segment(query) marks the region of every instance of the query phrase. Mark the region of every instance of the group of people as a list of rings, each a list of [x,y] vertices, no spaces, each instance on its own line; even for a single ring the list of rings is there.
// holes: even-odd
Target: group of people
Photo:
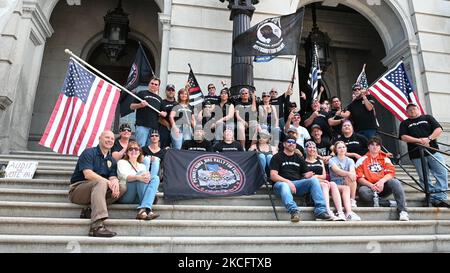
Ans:
[[[209,152],[256,151],[262,168],[272,183],[274,192],[280,196],[294,223],[300,221],[300,210],[294,199],[294,194],[312,200],[316,220],[357,221],[362,219],[352,209],[356,207],[356,195],[361,205],[370,206],[396,206],[400,221],[409,221],[403,187],[395,177],[395,169],[387,153],[383,152],[381,139],[376,136],[377,124],[373,98],[356,83],[353,87],[353,100],[344,110],[338,97],[331,98],[331,105],[326,101],[312,100],[310,113],[301,113],[294,102],[289,99],[292,94],[292,84],[280,97],[274,88],[269,93],[263,92],[260,102],[248,88],[241,88],[239,100],[231,100],[228,88],[223,88],[217,96],[214,84],[208,84],[208,93],[200,107],[192,107],[189,103],[189,92],[184,88],[180,89],[175,100],[175,85],[167,85],[164,100],[159,95],[159,79],[155,78],[150,81],[148,90],[138,92],[140,99],[131,104],[130,108],[136,111],[135,141],[132,137],[132,127],[128,124],[122,124],[117,140],[112,132],[106,131],[101,134],[98,146],[85,150],[79,158],[71,182],[69,197],[72,202],[91,206],[91,213],[84,212],[84,217],[91,219],[90,237],[111,237],[117,234],[105,227],[104,220],[108,218],[107,204],[115,202],[138,205],[136,219],[150,220],[160,216],[151,209],[157,198],[165,151],[170,148]],[[411,158],[418,171],[421,183],[428,178],[421,177],[421,162],[416,155],[416,143],[437,148],[436,140],[442,132],[442,128],[432,116],[421,114],[417,105],[410,103],[407,107],[409,118],[400,124],[400,138],[408,143]],[[440,155],[432,150],[426,160],[428,166],[438,181],[432,188],[433,205],[447,207],[447,170],[435,161],[444,161]],[[383,199],[392,194],[396,202]],[[330,205],[330,196],[335,208],[334,212]]]

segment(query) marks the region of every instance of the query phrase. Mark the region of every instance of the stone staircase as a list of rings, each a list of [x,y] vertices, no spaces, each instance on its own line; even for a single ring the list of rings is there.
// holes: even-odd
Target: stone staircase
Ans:
[[[90,220],[79,218],[81,206],[70,203],[67,197],[67,191],[70,177],[76,163],[76,157],[57,155],[53,153],[23,151],[0,156],[0,162],[6,162],[10,160],[38,160],[39,164],[33,180],[0,179],[0,252],[213,252],[431,252],[450,252],[450,210],[445,208],[423,208],[424,195],[407,186],[405,188],[411,222],[398,222],[395,208],[375,208],[359,207],[354,210],[364,219],[360,222],[334,222],[314,221],[311,207],[303,208],[301,215],[302,221],[298,223],[290,223],[289,217],[281,203],[279,197],[275,197],[276,208],[281,221],[276,221],[266,188],[262,187],[256,195],[236,197],[174,201],[163,200],[163,193],[159,193],[160,201],[154,208],[162,217],[151,221],[142,221],[134,220],[136,212],[135,205],[114,204],[109,207],[110,217],[106,223],[120,235],[112,238],[93,238],[87,236]],[[412,180],[398,168],[396,176],[412,185]],[[412,165],[406,168],[416,176]]]

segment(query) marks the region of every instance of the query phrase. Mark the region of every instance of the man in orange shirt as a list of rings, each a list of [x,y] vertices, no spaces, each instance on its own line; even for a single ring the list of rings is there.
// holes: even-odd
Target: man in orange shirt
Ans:
[[[399,213],[399,221],[409,221],[409,218],[406,207],[405,195],[404,190],[400,182],[394,178],[395,174],[395,168],[390,160],[385,153],[381,152],[381,139],[378,137],[374,137],[369,140],[368,145],[369,152],[367,153],[356,162],[356,169],[357,181],[360,186],[358,192],[360,200],[367,203],[374,203],[374,196],[386,197],[393,194],[397,204],[397,209]],[[389,201],[380,199],[380,203]]]

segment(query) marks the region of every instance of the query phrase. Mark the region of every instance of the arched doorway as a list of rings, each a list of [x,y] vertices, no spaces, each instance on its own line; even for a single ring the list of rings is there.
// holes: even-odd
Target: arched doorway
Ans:
[[[126,84],[127,77],[139,46],[138,41],[129,38],[124,55],[115,62],[111,62],[104,53],[102,44],[100,44],[96,47],[92,49],[88,56],[88,62],[113,80],[122,85]],[[119,114],[119,105],[116,110],[115,118],[111,129],[116,132],[120,123],[126,122],[134,126],[135,120],[135,114],[133,113],[121,118]],[[152,68],[155,69],[155,58],[149,49],[141,41],[141,44],[144,50]]]
[[[368,20],[367,9],[362,8],[360,3],[345,1],[341,4],[336,4],[332,6],[321,1],[301,1],[305,7],[305,17],[303,27],[302,44],[312,28],[312,3],[316,3],[317,26],[331,38],[330,47],[330,55],[331,63],[322,77],[322,83],[330,96],[338,96],[341,100],[344,108],[351,102],[351,86],[356,80],[364,64],[366,64],[366,72],[369,85],[378,79],[387,69],[390,64],[386,57],[397,39],[407,36],[404,32],[398,37],[391,37],[386,33],[379,34],[386,27],[382,24],[374,25],[377,19]],[[380,122],[380,131],[391,132],[397,131],[395,117],[376,101],[377,118]],[[391,139],[385,138],[385,146],[392,152],[398,151],[397,143]],[[304,67],[300,67],[299,60],[299,72],[306,67],[305,82],[309,73],[309,64],[304,63]],[[300,88],[305,88],[300,80]],[[386,10],[391,8],[385,5]]]

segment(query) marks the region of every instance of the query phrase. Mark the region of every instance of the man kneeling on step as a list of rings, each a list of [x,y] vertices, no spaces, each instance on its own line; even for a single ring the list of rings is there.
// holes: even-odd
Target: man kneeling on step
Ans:
[[[117,164],[111,153],[111,149],[114,143],[114,134],[110,131],[103,131],[99,138],[99,146],[90,148],[83,151],[78,160],[71,181],[69,192],[69,200],[73,203],[83,205],[91,205],[92,209],[89,236],[98,237],[112,237],[116,235],[116,232],[111,231],[105,227],[104,222],[108,217],[107,205],[116,201],[124,193],[125,189],[120,189],[119,185],[119,181],[117,177]]]
[[[291,215],[291,221],[296,222],[300,221],[299,209],[292,195],[303,196],[309,193],[315,205],[314,213],[317,220],[332,220],[331,216],[327,213],[326,205],[320,183],[318,179],[312,176],[315,174],[311,171],[308,172],[306,163],[302,157],[295,153],[296,145],[296,138],[289,136],[284,140],[283,147],[285,148],[274,155],[270,163],[270,176],[272,181],[274,181],[273,188],[275,193],[281,196],[283,204]]]

